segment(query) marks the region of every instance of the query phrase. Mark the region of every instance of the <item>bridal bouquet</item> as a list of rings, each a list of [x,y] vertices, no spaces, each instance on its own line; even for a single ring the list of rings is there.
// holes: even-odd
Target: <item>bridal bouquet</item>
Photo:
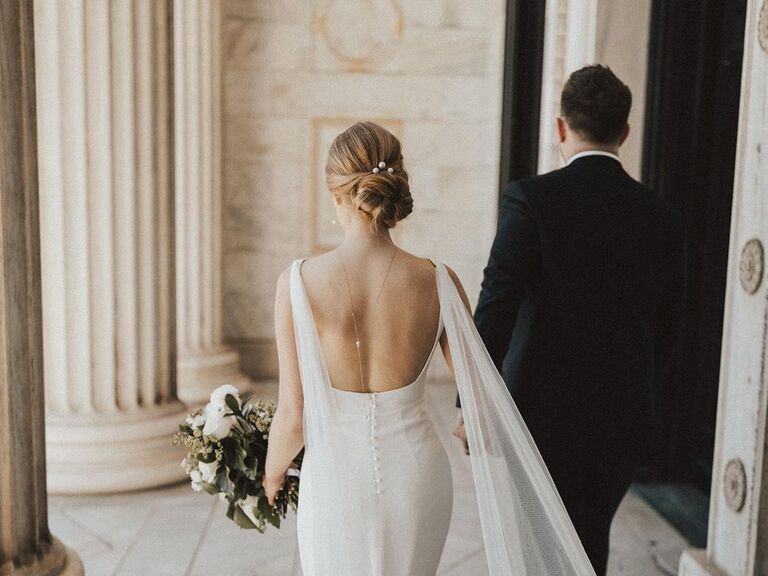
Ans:
[[[250,396],[240,398],[237,388],[231,385],[223,385],[212,392],[208,405],[189,414],[174,437],[174,444],[184,446],[188,452],[181,464],[191,479],[192,488],[196,491],[204,491],[228,502],[227,516],[242,528],[258,530],[263,533],[269,523],[278,529],[289,508],[295,511],[298,503],[298,470],[291,469],[273,508],[268,502],[262,484],[270,428],[276,407],[275,403],[261,400],[250,401]],[[299,457],[296,463],[300,468]]]

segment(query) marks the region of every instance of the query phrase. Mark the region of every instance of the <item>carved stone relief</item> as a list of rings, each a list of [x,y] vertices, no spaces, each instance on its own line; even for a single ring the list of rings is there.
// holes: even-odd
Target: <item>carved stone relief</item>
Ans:
[[[324,43],[330,53],[338,60],[342,62],[352,71],[363,71],[372,69],[387,61],[393,56],[403,34],[404,18],[400,3],[394,0],[379,1],[367,0],[363,2],[356,0],[328,0],[320,5],[315,17],[315,31],[318,39]]]
[[[744,505],[746,494],[746,483],[747,481],[745,469],[740,459],[733,459],[728,462],[725,469],[723,487],[725,500],[729,508],[735,512],[740,512]]]
[[[759,288],[762,281],[764,266],[764,251],[761,242],[756,238],[748,241],[745,245],[742,251],[739,267],[740,279],[742,287],[750,294],[756,293]]]

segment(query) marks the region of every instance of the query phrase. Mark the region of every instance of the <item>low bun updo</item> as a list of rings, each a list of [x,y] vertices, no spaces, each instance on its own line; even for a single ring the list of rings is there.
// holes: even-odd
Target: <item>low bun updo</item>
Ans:
[[[347,197],[354,206],[369,216],[374,231],[381,232],[394,227],[397,222],[407,217],[413,210],[413,201],[410,191],[408,175],[404,168],[400,142],[395,136],[381,126],[371,122],[358,122],[335,138],[330,148],[326,165],[326,183],[332,194]]]

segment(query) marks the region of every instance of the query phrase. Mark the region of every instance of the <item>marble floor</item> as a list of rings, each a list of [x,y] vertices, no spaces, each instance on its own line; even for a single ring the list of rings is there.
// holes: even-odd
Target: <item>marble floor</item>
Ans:
[[[88,576],[277,576],[298,574],[296,546],[292,518],[280,531],[272,530],[263,535],[253,531],[241,530],[225,517],[225,505],[217,499],[191,490],[187,483],[157,490],[95,497],[50,496],[50,529],[66,544],[77,551],[84,562]],[[622,504],[613,525],[609,576],[667,576],[675,574],[680,553],[686,546],[685,540],[635,494],[630,492]],[[435,382],[428,389],[432,413],[449,450],[453,465],[456,496],[453,521],[440,572],[444,576],[480,575],[486,573],[482,545],[479,539],[478,521],[473,502],[471,479],[468,461],[449,435],[455,418],[452,386]],[[261,389],[258,396],[269,397],[274,386]]]

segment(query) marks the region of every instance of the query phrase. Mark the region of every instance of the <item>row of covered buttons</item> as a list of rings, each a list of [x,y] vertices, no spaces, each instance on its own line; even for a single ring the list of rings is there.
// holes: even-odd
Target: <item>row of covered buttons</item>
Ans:
[[[382,491],[381,487],[380,464],[380,460],[377,443],[376,432],[376,393],[374,392],[371,396],[370,425],[371,439],[371,445],[373,461],[374,473],[373,473],[376,486],[376,493],[381,495]]]

